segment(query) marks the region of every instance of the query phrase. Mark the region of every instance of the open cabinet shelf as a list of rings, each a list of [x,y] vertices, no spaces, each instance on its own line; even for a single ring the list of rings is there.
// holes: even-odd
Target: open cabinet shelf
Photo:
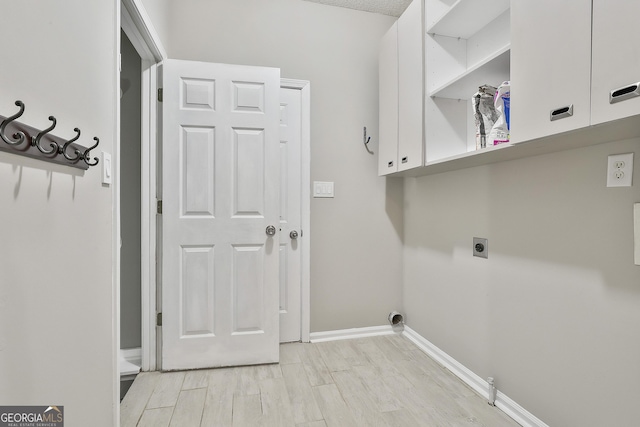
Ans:
[[[427,34],[435,34],[452,37],[458,37],[467,39],[479,31],[500,15],[509,9],[510,5],[510,0],[486,0],[482,1],[474,0],[457,0],[443,16],[427,29]]]
[[[465,158],[476,154],[476,134],[471,100],[481,85],[498,87],[502,82],[510,80],[511,49],[509,0],[458,0],[425,32],[425,165],[435,164],[450,158]],[[442,11],[442,4],[437,0],[425,0],[426,10],[425,19]]]
[[[483,60],[474,66],[468,69],[448,82],[430,92],[428,96],[435,97],[457,99],[468,99],[477,91],[479,86],[483,84],[487,84],[496,85],[504,81],[509,79],[510,61],[510,46],[505,46]]]

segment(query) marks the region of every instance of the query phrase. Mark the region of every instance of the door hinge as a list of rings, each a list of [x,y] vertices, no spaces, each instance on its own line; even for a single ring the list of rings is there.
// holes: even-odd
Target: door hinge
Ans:
[[[162,312],[158,312],[156,316],[156,325],[158,326],[162,326]]]
[[[157,214],[162,214],[162,200],[157,200]]]
[[[163,88],[159,88],[158,91],[158,102],[163,102]]]

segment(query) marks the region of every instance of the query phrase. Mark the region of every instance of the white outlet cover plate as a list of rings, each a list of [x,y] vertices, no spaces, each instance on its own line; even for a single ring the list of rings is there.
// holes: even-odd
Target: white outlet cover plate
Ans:
[[[628,187],[632,186],[633,166],[633,153],[613,155],[608,156],[607,179],[607,187]]]

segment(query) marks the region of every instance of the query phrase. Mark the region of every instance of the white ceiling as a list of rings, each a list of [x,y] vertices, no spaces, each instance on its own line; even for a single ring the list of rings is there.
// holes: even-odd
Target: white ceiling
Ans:
[[[410,4],[411,0],[304,0],[323,4],[341,7],[393,16],[399,17],[406,8]]]

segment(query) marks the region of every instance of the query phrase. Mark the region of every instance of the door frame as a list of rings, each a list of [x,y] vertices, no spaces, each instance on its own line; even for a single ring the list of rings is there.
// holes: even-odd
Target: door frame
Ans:
[[[310,203],[311,197],[310,190],[311,186],[310,179],[310,148],[311,144],[310,125],[310,82],[305,80],[301,80],[281,78],[280,88],[294,89],[301,91],[301,229],[302,233],[300,241],[302,253],[301,276],[301,342],[310,342],[310,243],[311,239],[310,224]]]
[[[121,28],[129,39],[142,59],[141,149],[141,273],[142,329],[141,333],[142,371],[152,371],[158,368],[156,326],[156,283],[158,275],[156,271],[156,243],[157,239],[156,200],[159,189],[157,183],[157,106],[156,102],[157,84],[157,65],[168,57],[153,26],[140,0],[121,0],[118,28],[118,40]],[[117,119],[117,140],[114,150],[115,167],[114,176],[114,212],[116,217],[114,223],[114,259],[113,268],[119,296],[121,263],[120,256],[121,237],[120,198],[120,114],[118,110]],[[118,336],[116,351],[119,353],[120,303],[118,295],[116,314],[116,332]],[[117,79],[117,92],[121,91],[119,73]],[[122,50],[118,41],[118,59]],[[119,374],[117,380],[119,385]]]

